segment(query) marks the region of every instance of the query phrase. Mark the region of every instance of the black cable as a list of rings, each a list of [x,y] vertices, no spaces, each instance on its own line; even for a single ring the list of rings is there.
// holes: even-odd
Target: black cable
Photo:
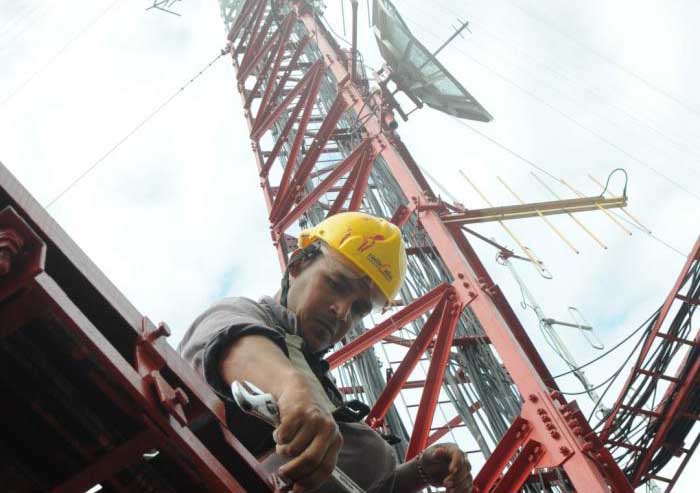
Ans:
[[[612,384],[617,378],[629,361],[636,352],[638,348],[641,344],[646,338],[646,334],[643,334],[639,339],[637,343],[633,349],[629,354],[625,360],[615,373],[614,373],[607,386],[595,404],[588,418],[589,423],[594,415],[598,407],[602,402],[603,399],[612,386]],[[651,320],[660,310],[655,313],[655,314],[647,320]]]
[[[222,50],[217,56],[193,77],[148,115],[104,154],[66,186],[66,187],[44,206],[47,209],[58,201],[117,149],[166,106],[187,87],[193,82],[226,53]]]
[[[605,186],[603,190],[599,196],[603,197],[608,188],[609,183],[611,178],[614,173],[618,171],[622,171],[625,177],[625,179],[622,196],[625,197],[627,196],[627,190],[628,176],[626,170],[623,168],[617,168],[613,170],[612,170],[608,176]]]
[[[612,352],[622,345],[634,336],[638,332],[647,326],[648,322],[654,318],[660,313],[660,308],[647,319],[636,329],[631,333],[614,346],[604,353],[584,364],[576,368],[566,372],[557,375],[552,378],[556,379],[574,372],[582,369],[598,361]]]

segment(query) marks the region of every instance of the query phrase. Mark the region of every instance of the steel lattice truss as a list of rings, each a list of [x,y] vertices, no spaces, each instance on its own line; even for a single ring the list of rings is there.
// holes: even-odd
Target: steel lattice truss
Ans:
[[[221,6],[237,80],[270,219],[272,235],[282,267],[296,243],[294,232],[341,210],[361,210],[390,219],[402,228],[409,255],[408,278],[398,305],[373,328],[352,333],[350,340],[328,358],[346,391],[374,404],[367,423],[407,439],[408,446],[400,450],[408,459],[458,425],[465,425],[481,452],[489,459],[475,480],[476,491],[565,491],[570,488],[588,492],[632,492],[631,486],[576,407],[557,393],[554,381],[498,287],[494,284],[457,224],[446,220],[457,212],[437,198],[393,128],[393,115],[379,94],[370,91],[361,64],[353,81],[348,53],[337,44],[310,3],[267,0],[221,0]],[[423,388],[411,430],[391,405],[407,388]],[[408,349],[383,376],[377,359],[387,343]],[[408,380],[424,356],[428,356],[425,380]],[[447,423],[433,428],[435,412],[441,412]],[[446,395],[448,406],[439,406],[439,396]]]
[[[700,303],[700,238],[698,238],[676,282],[660,310],[650,322],[649,329],[637,360],[617,401],[606,420],[601,436],[635,487],[651,479],[666,483],[666,492],[670,492],[700,442],[700,435],[695,425],[700,418],[700,389],[697,384],[700,373],[700,327],[692,319],[695,309]],[[691,440],[687,447],[686,440]],[[664,469],[664,475],[659,474]]]

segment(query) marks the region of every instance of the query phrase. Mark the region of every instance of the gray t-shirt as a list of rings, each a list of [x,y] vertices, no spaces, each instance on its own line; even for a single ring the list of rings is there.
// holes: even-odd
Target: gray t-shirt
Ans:
[[[206,380],[225,401],[229,428],[250,451],[259,456],[273,449],[272,428],[261,421],[242,412],[234,402],[227,384],[219,376],[220,358],[236,339],[248,335],[262,335],[275,342],[288,357],[297,370],[306,376],[314,391],[319,402],[330,412],[342,405],[342,397],[327,373],[328,367],[324,360],[305,351],[303,339],[298,334],[295,315],[271,298],[265,297],[258,302],[243,298],[226,298],[212,306],[196,319],[186,333],[178,348],[180,353]],[[338,466],[369,493],[400,493],[394,490],[395,472],[398,462],[393,448],[377,433],[363,422],[349,423],[339,422],[338,426],[343,437],[343,444],[338,459]],[[328,482],[314,491],[318,493],[335,493],[338,489]],[[269,465],[280,463],[280,458],[273,454],[265,460]]]

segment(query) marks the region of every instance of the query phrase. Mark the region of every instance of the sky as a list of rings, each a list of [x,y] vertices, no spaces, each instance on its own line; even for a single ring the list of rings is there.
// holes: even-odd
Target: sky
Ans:
[[[459,122],[430,108],[417,111],[397,130],[420,165],[446,189],[442,198],[453,196],[470,209],[487,206],[458,173],[462,169],[495,206],[518,203],[497,178],[502,178],[523,200],[534,202],[554,199],[533,177],[531,162],[591,197],[601,191],[586,175],[602,181],[618,166],[627,170],[628,211],[653,232],[657,240],[624,222],[631,236],[600,212],[578,216],[609,248],[603,249],[567,217],[553,217],[552,222],[577,249],[578,255],[539,219],[512,221],[508,227],[547,265],[554,279],[542,279],[530,265],[515,265],[548,317],[570,322],[567,306],[577,306],[608,347],[635,328],[663,302],[698,235],[700,133],[700,64],[695,20],[700,16],[700,4],[687,0],[565,2],[558,0],[399,1],[395,2],[412,31],[430,49],[436,49],[462,19],[471,28],[438,55],[441,61],[495,118],[491,123]],[[208,304],[225,295],[258,296],[276,291],[280,268],[270,238],[264,204],[230,61],[221,58],[178,94],[179,89],[215,58],[226,41],[217,1],[182,1],[173,7],[181,16],[146,9],[151,2],[134,0],[0,0],[0,159],[42,204],[49,204],[85,171],[98,164],[47,210],[140,311],[155,321],[164,320],[172,327],[175,345],[190,323]],[[495,263],[496,250],[475,240],[474,244],[488,270],[502,288],[554,374],[566,369],[538,334],[535,313],[520,307],[521,293],[507,269]],[[364,0],[360,2],[359,44],[371,71],[382,64],[369,28]],[[631,349],[625,346],[586,371],[593,384],[604,380]],[[340,36],[350,37],[349,1],[345,3],[345,27],[339,1],[327,0],[327,19]],[[560,333],[581,363],[597,355],[575,329]],[[496,224],[474,226],[476,231],[515,249],[514,241]],[[567,188],[538,171],[538,175],[561,197],[574,197]],[[675,491],[690,491],[692,462]],[[563,390],[581,391],[575,380],[560,380]],[[610,183],[619,194],[623,181],[618,173]],[[177,93],[169,103],[139,127],[150,114]],[[116,150],[101,158],[128,135]],[[609,392],[614,397],[622,381]]]

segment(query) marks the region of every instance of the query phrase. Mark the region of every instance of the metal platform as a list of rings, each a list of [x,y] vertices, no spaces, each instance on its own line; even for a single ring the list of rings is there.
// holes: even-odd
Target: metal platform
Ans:
[[[0,436],[0,479],[3,491],[61,493],[94,491],[117,492],[211,492],[274,491],[265,471],[225,426],[224,404],[166,342],[168,327],[155,325],[135,309],[4,167],[0,165],[0,390],[2,397]]]

